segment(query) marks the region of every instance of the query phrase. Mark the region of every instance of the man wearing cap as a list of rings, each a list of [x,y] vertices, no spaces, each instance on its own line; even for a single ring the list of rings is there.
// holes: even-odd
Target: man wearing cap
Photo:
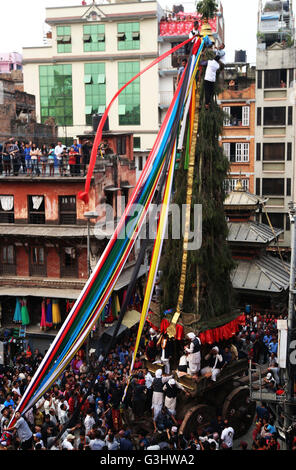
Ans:
[[[165,406],[172,415],[176,415],[176,411],[177,393],[178,389],[185,390],[183,386],[177,382],[172,378],[164,385],[163,389],[165,398],[164,403]]]
[[[75,436],[72,434],[68,434],[66,438],[62,443],[62,449],[65,450],[75,450],[74,444],[75,440]]]
[[[221,355],[219,353],[219,348],[216,346],[211,349],[210,353],[205,356],[205,360],[208,361],[208,366],[204,367],[201,371],[201,375],[210,375],[211,373],[211,380],[216,381],[219,374],[222,366],[223,364],[223,359]]]
[[[173,376],[162,377],[162,371],[163,370],[159,369],[155,371],[155,378],[154,378],[152,386],[153,390],[152,401],[152,405],[151,407],[153,411],[153,419],[155,423],[155,421],[163,406],[164,398],[163,388],[165,383],[169,381],[169,380],[173,378]]]
[[[200,352],[201,344],[200,339],[192,332],[191,332],[186,335],[190,339],[190,343],[188,347],[185,347],[185,353],[187,354],[188,362],[188,371],[190,375],[198,374],[200,367],[201,356]]]

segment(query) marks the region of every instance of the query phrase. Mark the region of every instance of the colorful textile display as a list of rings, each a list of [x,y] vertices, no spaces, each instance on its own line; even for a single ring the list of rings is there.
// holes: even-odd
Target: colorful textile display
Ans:
[[[123,214],[110,240],[96,266],[42,361],[24,393],[16,409],[23,414],[30,409],[58,378],[84,343],[102,313],[104,308],[108,301],[139,234],[160,180],[163,174],[166,182],[163,203],[164,208],[160,216],[157,237],[154,248],[153,266],[150,270],[149,288],[146,292],[142,311],[141,328],[143,327],[148,309],[160,255],[164,230],[167,222],[167,214],[173,178],[176,149],[177,136],[184,110],[184,100],[188,99],[188,91],[192,85],[197,55],[192,55],[193,60],[190,66],[190,72],[183,74],[151,151]],[[110,107],[121,92],[134,80],[153,66],[188,43],[192,39],[188,39],[155,60],[148,66],[123,86],[114,96],[102,117],[95,137],[85,184],[85,191],[78,194],[80,198],[87,203],[91,180],[97,156],[98,146],[102,138],[102,132]],[[47,302],[46,321],[49,322],[49,304]],[[10,426],[14,423],[14,418],[11,419]]]
[[[52,307],[51,300],[49,299],[47,299],[46,304],[46,327],[52,327],[53,323],[52,316]]]
[[[21,304],[19,299],[17,297],[16,302],[15,310],[13,320],[14,323],[20,323],[22,322],[21,309]]]
[[[23,299],[21,303],[21,313],[22,325],[25,326],[29,324],[30,322],[29,314],[27,306],[27,302],[26,299]]]
[[[242,314],[235,319],[228,323],[220,327],[219,327],[199,333],[199,337],[202,343],[212,344],[220,341],[229,339],[237,333],[240,325],[245,325],[245,316],[246,315]]]
[[[53,299],[52,304],[52,323],[55,325],[57,325],[61,323],[61,317],[59,305],[58,300]]]
[[[41,330],[45,330],[46,328],[46,306],[45,299],[43,299],[41,306],[41,315],[40,328]]]

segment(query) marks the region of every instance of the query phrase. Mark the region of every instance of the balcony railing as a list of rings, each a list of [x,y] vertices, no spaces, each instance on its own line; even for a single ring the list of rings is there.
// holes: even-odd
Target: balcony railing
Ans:
[[[1,276],[5,275],[12,276],[16,275],[16,264],[7,264],[3,263],[1,264],[0,265],[0,276]]]

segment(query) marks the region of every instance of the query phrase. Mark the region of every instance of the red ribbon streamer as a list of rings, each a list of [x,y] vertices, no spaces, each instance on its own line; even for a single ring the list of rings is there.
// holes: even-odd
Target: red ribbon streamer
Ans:
[[[165,53],[155,60],[131,79],[116,92],[105,111],[101,119],[97,130],[92,149],[89,165],[88,172],[86,178],[85,187],[84,191],[80,191],[77,196],[87,204],[89,200],[89,192],[91,181],[92,176],[96,161],[98,148],[101,141],[103,129],[105,123],[110,109],[113,103],[122,91],[131,83],[148,70],[173,53],[191,41],[192,41],[192,38],[189,38],[182,43],[176,46]]]

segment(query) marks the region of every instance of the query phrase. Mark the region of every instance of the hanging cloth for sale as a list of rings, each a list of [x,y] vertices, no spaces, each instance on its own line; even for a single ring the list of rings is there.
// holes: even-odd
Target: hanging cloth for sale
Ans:
[[[18,298],[16,299],[16,303],[15,310],[13,320],[14,323],[20,323],[22,322],[21,309],[21,304]]]
[[[52,321],[54,325],[57,325],[61,323],[61,317],[59,305],[58,300],[54,299],[53,298],[52,305]]]
[[[51,300],[49,299],[47,299],[46,314],[46,325],[47,327],[51,327],[53,323],[52,316],[52,307]]]
[[[28,313],[27,303],[26,299],[23,299],[22,302],[21,311],[22,325],[26,326],[27,325],[30,323],[29,312]]]
[[[40,328],[41,330],[45,330],[46,328],[46,304],[44,298],[41,305],[41,315]]]

